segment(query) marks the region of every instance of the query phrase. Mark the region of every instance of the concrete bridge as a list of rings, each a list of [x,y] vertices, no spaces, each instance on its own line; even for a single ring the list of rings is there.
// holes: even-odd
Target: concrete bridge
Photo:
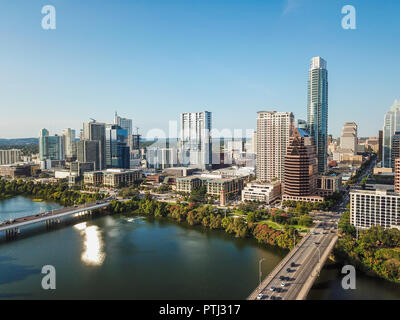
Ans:
[[[91,214],[93,210],[108,207],[110,200],[102,200],[92,203],[88,203],[71,207],[63,208],[46,212],[41,213],[34,215],[17,218],[11,221],[8,221],[0,225],[0,232],[5,232],[7,239],[11,239],[16,237],[21,231],[22,227],[43,222],[48,226],[59,223],[61,218],[74,215],[86,215]]]
[[[247,299],[250,300],[304,300],[319,274],[330,254],[338,238],[337,231],[337,224],[339,217],[336,213],[320,215],[319,220],[315,227],[302,239],[274,269],[251,294]]]

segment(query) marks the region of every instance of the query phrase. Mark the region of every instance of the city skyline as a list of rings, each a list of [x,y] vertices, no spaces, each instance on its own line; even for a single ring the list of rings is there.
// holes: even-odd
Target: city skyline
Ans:
[[[214,114],[214,129],[256,129],[254,118],[258,111],[271,110],[294,113],[296,119],[306,119],[308,66],[311,57],[321,56],[329,62],[330,110],[328,133],[339,137],[343,123],[357,121],[360,136],[377,136],[382,127],[385,112],[399,95],[395,77],[400,70],[396,55],[398,44],[392,41],[398,28],[394,7],[399,7],[398,2],[382,7],[378,1],[353,1],[357,14],[357,30],[344,30],[341,26],[341,3],[322,3],[298,0],[267,3],[256,1],[228,5],[205,1],[195,6],[184,1],[175,1],[164,7],[156,1],[143,4],[129,4],[118,1],[116,7],[105,4],[93,16],[90,5],[71,1],[67,4],[57,3],[57,30],[47,31],[40,28],[40,7],[28,1],[21,12],[13,2],[4,4],[0,15],[8,45],[0,55],[5,64],[3,69],[2,92],[3,117],[0,121],[0,138],[36,137],[38,128],[46,128],[51,132],[61,133],[64,128],[80,129],[82,123],[91,117],[110,123],[114,110],[133,121],[133,125],[139,127],[142,134],[156,127],[167,131],[169,120],[177,120],[180,113],[207,109]],[[313,12],[318,12],[317,21],[322,28],[315,30]],[[375,51],[365,50],[372,45]],[[115,19],[123,11],[123,17]]]

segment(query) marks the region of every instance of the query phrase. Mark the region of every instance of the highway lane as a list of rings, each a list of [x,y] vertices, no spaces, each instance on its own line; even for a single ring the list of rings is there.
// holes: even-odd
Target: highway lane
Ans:
[[[318,245],[322,257],[329,244],[336,235],[336,223],[339,217],[336,213],[325,213],[323,214],[317,214],[316,216],[320,221],[310,232],[306,237],[300,247],[298,247],[292,257],[281,266],[278,270],[273,270],[276,272],[271,280],[262,284],[263,287],[258,292],[264,294],[262,300],[283,299],[292,300],[296,299],[306,282],[310,276],[317,276],[310,273],[315,269],[319,262],[319,255],[317,247]],[[288,277],[291,279],[283,281],[286,283],[285,287],[281,287],[282,280],[279,280],[281,276]],[[270,291],[271,286],[278,288],[278,291]],[[294,263],[294,268],[290,265]],[[253,294],[250,298],[255,298]],[[286,271],[289,267],[290,272]]]

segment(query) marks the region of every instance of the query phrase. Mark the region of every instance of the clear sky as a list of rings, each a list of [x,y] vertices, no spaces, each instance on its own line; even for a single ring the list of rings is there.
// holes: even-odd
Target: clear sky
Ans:
[[[167,129],[169,120],[178,120],[181,112],[209,110],[213,112],[213,126],[217,128],[254,128],[256,124],[256,112],[262,110],[292,111],[297,119],[306,119],[307,89],[307,74],[311,57],[320,56],[327,60],[329,73],[329,132],[339,136],[344,121],[358,122],[360,136],[376,136],[383,123],[384,114],[396,98],[400,98],[400,40],[400,0],[143,0],[44,0],[2,0],[0,6],[0,138],[36,137],[41,127],[49,129],[51,134],[60,133],[63,128],[69,127],[79,130],[90,117],[106,122],[112,122],[115,109],[120,115],[130,117],[143,134],[151,128]],[[342,6],[352,4],[357,9],[357,30],[344,30],[341,26]],[[56,8],[56,30],[42,30],[42,6],[51,4]]]

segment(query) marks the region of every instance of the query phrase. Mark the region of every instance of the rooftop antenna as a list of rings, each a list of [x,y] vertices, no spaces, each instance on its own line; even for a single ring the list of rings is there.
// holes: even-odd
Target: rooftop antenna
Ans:
[[[90,118],[90,120],[93,120],[91,121],[96,122],[96,119]]]

